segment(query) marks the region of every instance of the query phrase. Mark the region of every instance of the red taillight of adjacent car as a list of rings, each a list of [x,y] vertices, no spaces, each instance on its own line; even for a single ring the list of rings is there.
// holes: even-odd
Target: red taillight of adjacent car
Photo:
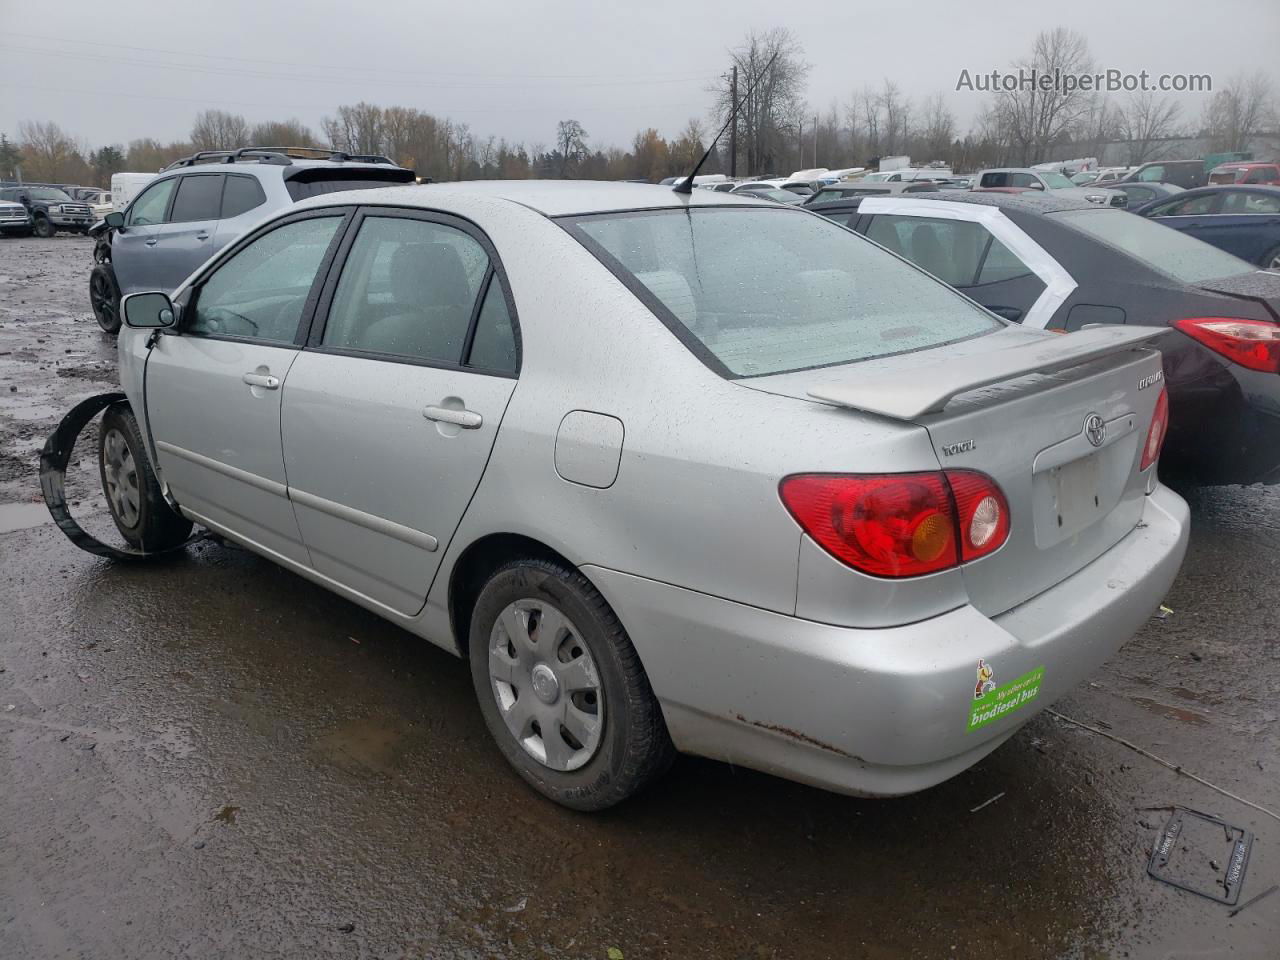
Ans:
[[[1280,372],[1280,326],[1270,322],[1239,318],[1206,317],[1181,319],[1175,323],[1176,328],[1227,359],[1249,369],[1272,373]]]
[[[1153,464],[1159,456],[1168,429],[1169,415],[1168,397],[1167,390],[1162,389],[1157,401],[1143,450],[1140,465],[1140,470],[1145,470]]]
[[[991,478],[972,471],[933,472],[878,475],[804,474],[787,477],[779,485],[781,500],[807,534],[832,555],[854,568],[873,575],[896,578],[917,576],[947,569],[994,551],[1009,537],[1009,512],[1005,497]]]

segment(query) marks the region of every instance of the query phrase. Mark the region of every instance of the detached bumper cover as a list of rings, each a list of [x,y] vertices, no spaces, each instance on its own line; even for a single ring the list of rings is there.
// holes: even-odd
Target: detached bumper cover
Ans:
[[[1172,585],[1185,553],[1189,529],[1187,505],[1176,493],[1161,487],[1146,498],[1143,520],[1131,533],[1101,557],[1042,594],[993,619],[968,606],[914,624],[885,629],[851,629],[802,620],[599,567],[582,567],[625,623],[659,699],[676,747],[844,793],[895,796],[927,788],[962,771],[998,746],[1030,718],[1085,679],[1144,624]],[[985,682],[979,664],[992,671]]]

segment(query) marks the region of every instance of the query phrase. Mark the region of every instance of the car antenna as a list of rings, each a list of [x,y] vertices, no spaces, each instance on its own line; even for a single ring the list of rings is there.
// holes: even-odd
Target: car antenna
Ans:
[[[781,51],[777,51],[770,59],[754,80],[750,83],[737,103],[731,106],[730,115],[703,155],[686,178],[676,183],[673,188],[674,192],[682,194],[691,194],[695,177],[716,146],[719,140],[734,121],[741,105],[750,94],[758,82],[766,75]]]

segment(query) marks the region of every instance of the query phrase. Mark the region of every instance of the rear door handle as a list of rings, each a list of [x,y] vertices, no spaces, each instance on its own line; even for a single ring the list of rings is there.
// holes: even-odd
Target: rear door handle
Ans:
[[[432,405],[425,408],[422,414],[429,420],[457,425],[465,429],[477,429],[483,424],[483,417],[478,413],[464,409],[459,410]]]
[[[154,246],[158,243],[156,238],[150,238],[145,241],[145,245],[150,246],[148,247]]]
[[[271,390],[279,389],[280,381],[277,377],[270,375],[251,372],[242,373],[242,380],[245,384]]]
[[[209,234],[206,232],[201,232],[196,235],[196,239],[202,241],[209,239]]]

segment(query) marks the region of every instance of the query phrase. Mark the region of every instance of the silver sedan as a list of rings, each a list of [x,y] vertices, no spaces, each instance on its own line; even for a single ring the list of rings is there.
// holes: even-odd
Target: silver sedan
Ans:
[[[469,660],[480,707],[501,752],[533,787],[566,806],[596,810],[619,802],[659,775],[677,750],[718,758],[852,795],[895,795],[930,787],[973,764],[1097,667],[1145,621],[1172,582],[1186,548],[1187,508],[1155,475],[1168,414],[1154,329],[1109,327],[1059,336],[1009,325],[883,248],[817,215],[740,195],[628,184],[517,182],[403,187],[315,197],[260,225],[194,274],[171,296],[146,292],[127,297],[119,363],[128,401],[108,409],[101,434],[104,484],[121,534],[144,551],[179,544],[198,523]]]

